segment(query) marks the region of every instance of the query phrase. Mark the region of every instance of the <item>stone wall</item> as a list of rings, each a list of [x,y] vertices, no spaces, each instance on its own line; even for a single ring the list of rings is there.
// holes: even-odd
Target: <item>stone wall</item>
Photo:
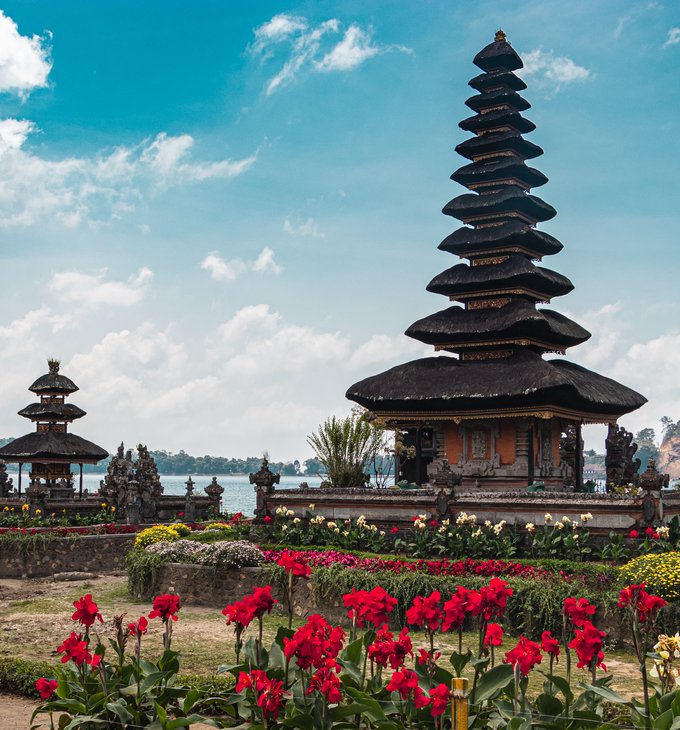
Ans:
[[[83,572],[104,573],[124,570],[124,559],[135,538],[135,534],[123,534],[119,535],[91,535],[68,538],[50,538],[40,539],[36,536],[9,539],[5,538],[0,541],[0,578],[45,577],[64,572]]]

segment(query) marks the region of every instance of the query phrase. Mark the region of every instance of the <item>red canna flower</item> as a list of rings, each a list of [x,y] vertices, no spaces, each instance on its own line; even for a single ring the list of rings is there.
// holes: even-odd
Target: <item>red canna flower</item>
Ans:
[[[177,612],[181,609],[179,596],[174,594],[162,594],[153,598],[153,609],[148,616],[150,618],[161,618],[164,624],[170,619],[178,621]]]
[[[503,630],[499,624],[495,623],[488,623],[484,639],[484,647],[493,646],[502,646]]]
[[[444,632],[461,628],[467,615],[468,599],[468,590],[459,585],[455,594],[448,601],[443,604],[443,617],[441,629]]]
[[[398,692],[403,700],[406,701],[412,698],[417,708],[427,706],[430,700],[423,692],[419,685],[418,676],[411,670],[405,669],[394,672],[386,688],[390,692]]]
[[[451,693],[447,685],[441,682],[437,687],[432,688],[430,691],[430,698],[432,703],[431,714],[434,718],[443,715],[448,709],[451,698]]]
[[[39,678],[35,683],[35,687],[43,701],[47,699],[56,691],[59,683],[56,679]]]
[[[440,592],[435,590],[428,597],[416,596],[411,607],[406,611],[407,623],[435,631],[439,628],[440,622],[444,615],[439,604],[441,597]]]
[[[130,635],[135,636],[141,636],[147,633],[148,629],[148,621],[146,617],[142,616],[138,620],[137,622],[132,622],[128,624],[128,630]]]
[[[273,607],[278,601],[271,596],[272,586],[265,586],[263,587],[255,587],[251,597],[253,602],[255,613],[255,617],[259,618],[265,614],[270,612]]]
[[[304,558],[298,553],[286,552],[281,556],[277,562],[277,564],[285,569],[287,573],[291,573],[296,577],[309,578],[312,572],[310,567]]]
[[[521,635],[517,645],[510,651],[505,654],[505,660],[513,666],[518,665],[520,673],[524,676],[528,676],[529,672],[534,666],[542,661],[542,655],[538,644]]]
[[[547,630],[542,632],[541,641],[541,649],[555,659],[560,655],[560,646],[559,641],[552,636],[550,631]]]
[[[570,642],[568,646],[576,651],[578,659],[577,667],[582,668],[587,667],[592,668],[594,661],[596,667],[600,667],[606,672],[606,667],[603,662],[604,656],[602,651],[603,639],[607,633],[599,631],[590,621],[585,621],[580,630],[576,630],[574,639]]]
[[[481,613],[486,622],[495,617],[501,618],[504,614],[508,598],[512,596],[513,590],[509,587],[508,582],[496,577],[492,577],[488,586],[483,586],[479,592],[481,599]]]
[[[632,538],[639,538],[639,532],[636,530],[635,529],[631,529],[629,533],[629,537]]]
[[[337,674],[342,670],[335,659],[326,659],[325,664],[314,673],[311,678],[309,687],[306,694],[309,695],[315,690],[321,693],[329,704],[337,704],[342,701],[341,684]]]
[[[575,599],[571,597],[564,600],[563,612],[571,621],[575,627],[583,626],[586,621],[590,621],[589,617],[594,616],[596,610],[596,606],[592,604],[585,598]]]
[[[390,529],[391,534],[395,534],[398,533],[398,527],[394,526]]]
[[[397,599],[388,594],[382,587],[378,586],[370,591],[353,589],[342,597],[345,608],[349,608],[348,616],[351,621],[356,621],[357,626],[364,627],[366,623],[372,624],[376,628],[386,623],[389,619],[389,615],[397,604]]]
[[[99,613],[97,604],[92,599],[92,595],[88,594],[73,602],[73,604],[76,609],[72,616],[72,621],[78,621],[84,626],[89,627],[93,625],[96,619],[103,624],[103,619],[101,613]]]
[[[79,666],[88,661],[91,656],[88,650],[88,646],[87,642],[83,640],[83,635],[73,631],[67,639],[57,648],[57,652],[64,655],[61,659],[62,664],[72,659],[76,665]]]
[[[284,637],[284,655],[289,659],[295,658],[297,665],[302,669],[307,669],[313,666],[319,670],[327,659],[335,659],[343,646],[346,632],[340,627],[332,627],[320,614],[315,614],[307,618],[307,623],[298,629],[291,638]]]
[[[659,534],[651,527],[647,527],[645,531],[645,535],[648,537],[652,539],[659,539]]]
[[[437,660],[441,657],[441,652],[438,651],[431,653],[425,649],[422,648],[418,650],[419,654],[417,661],[419,665],[426,665],[435,664]]]
[[[272,522],[272,518],[268,515],[267,514],[264,518],[264,520],[265,524],[269,524]]]
[[[645,582],[637,585],[630,585],[621,590],[618,605],[620,608],[629,607],[633,610],[637,610],[639,622],[646,622],[654,619],[658,611],[668,603],[665,600],[657,596],[649,594],[645,591]]]
[[[258,689],[259,693],[257,704],[261,709],[265,718],[276,720],[283,705],[284,690],[283,687],[283,681],[266,678],[261,682],[262,688]]]

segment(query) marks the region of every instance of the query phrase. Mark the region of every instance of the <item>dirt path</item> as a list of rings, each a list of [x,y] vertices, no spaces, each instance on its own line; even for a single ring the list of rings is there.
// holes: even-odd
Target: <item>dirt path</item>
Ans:
[[[30,720],[32,712],[37,705],[26,698],[22,698],[11,695],[0,694],[0,718],[3,728],[16,728],[16,730],[27,730],[30,726]]]

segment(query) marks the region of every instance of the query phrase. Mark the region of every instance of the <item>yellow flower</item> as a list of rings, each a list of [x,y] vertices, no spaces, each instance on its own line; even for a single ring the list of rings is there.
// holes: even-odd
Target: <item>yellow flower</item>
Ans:
[[[7,512],[8,510],[9,512],[9,507],[7,506],[5,506],[3,511]]]
[[[22,505],[22,511],[26,512],[27,511],[30,509],[29,505],[26,503]]]
[[[101,503],[101,508],[105,509],[107,506],[108,505],[104,502]]]
[[[111,509],[112,512],[116,512],[116,507],[114,506],[112,506]]]
[[[36,516],[41,514],[43,512],[39,509],[37,509],[36,508],[35,513]]]

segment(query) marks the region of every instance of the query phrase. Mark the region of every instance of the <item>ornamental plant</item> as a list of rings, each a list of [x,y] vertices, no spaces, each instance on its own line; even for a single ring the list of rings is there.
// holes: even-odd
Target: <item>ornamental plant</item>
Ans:
[[[143,548],[151,544],[159,542],[173,542],[180,539],[180,532],[171,525],[155,525],[139,532],[135,539],[134,548]]]
[[[104,620],[90,594],[74,602],[75,611],[72,618],[77,626],[56,650],[61,656],[61,663],[56,669],[54,678],[39,678],[35,686],[43,701],[32,714],[32,722],[43,715],[48,715],[51,729],[55,727],[55,715],[59,717],[58,728],[99,728],[154,727],[163,730],[189,726],[201,722],[219,728],[215,721],[201,716],[197,712],[203,702],[224,702],[218,698],[206,698],[201,692],[184,688],[176,681],[180,665],[179,653],[170,649],[172,626],[177,619],[180,604],[179,597],[174,595],[156,596],[148,619],[159,618],[164,627],[164,652],[156,662],[142,657],[142,641],[149,629],[149,620],[144,616],[126,626],[121,615],[112,618],[117,638],[110,640],[108,650],[97,632],[97,626]],[[129,639],[134,638],[134,649],[128,652]],[[107,653],[112,653],[110,662]]]
[[[645,584],[647,590],[667,601],[675,601],[680,599],[680,552],[673,552],[641,555],[631,560],[621,567],[621,579],[624,584]]]

